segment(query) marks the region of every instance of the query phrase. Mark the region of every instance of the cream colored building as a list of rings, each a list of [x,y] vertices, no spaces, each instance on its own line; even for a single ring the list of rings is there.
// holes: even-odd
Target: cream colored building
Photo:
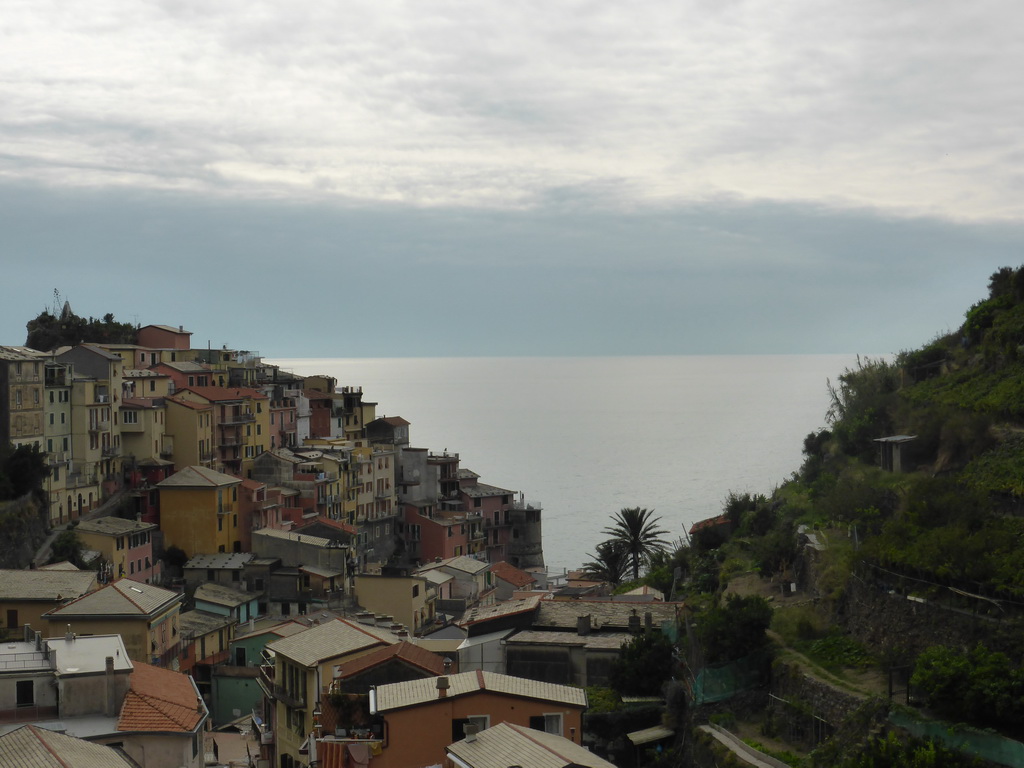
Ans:
[[[355,585],[355,596],[359,605],[376,614],[392,616],[396,623],[403,624],[413,635],[418,635],[423,628],[434,621],[436,610],[436,591],[429,579],[422,577],[387,576],[374,574],[361,574],[354,577]]]
[[[273,642],[266,646],[266,652],[274,661],[272,678],[262,677],[261,682],[266,694],[274,703],[274,721],[273,728],[276,755],[272,765],[283,765],[282,756],[288,756],[295,765],[304,764],[298,750],[313,729],[313,706],[332,681],[335,666],[364,655],[378,648],[400,642],[400,638],[389,631],[343,619],[332,619],[298,634]]]

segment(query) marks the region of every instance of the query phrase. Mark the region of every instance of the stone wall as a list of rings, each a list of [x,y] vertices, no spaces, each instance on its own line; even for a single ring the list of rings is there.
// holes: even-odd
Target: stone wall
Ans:
[[[771,705],[778,710],[777,706],[780,702],[787,702],[793,712],[799,712],[801,716],[821,719],[834,728],[865,702],[865,697],[831,685],[810,675],[801,666],[778,661],[772,667]],[[777,716],[781,716],[783,712],[777,712]]]
[[[963,598],[958,606],[940,598],[926,599],[891,589],[885,584],[852,576],[847,584],[840,612],[844,628],[857,640],[877,653],[909,660],[927,647],[938,644],[967,649],[982,641],[994,649],[999,643],[999,637],[1017,625],[1013,619],[997,620],[971,609],[971,599]],[[992,605],[978,599],[986,608]]]

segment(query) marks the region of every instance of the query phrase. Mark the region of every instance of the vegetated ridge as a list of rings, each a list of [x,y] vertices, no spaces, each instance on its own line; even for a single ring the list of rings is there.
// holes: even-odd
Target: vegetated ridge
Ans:
[[[1003,268],[990,277],[988,296],[968,309],[962,327],[891,359],[862,359],[827,385],[832,398],[825,428],[805,438],[803,466],[769,495],[729,494],[720,517],[696,526],[690,539],[672,553],[653,558],[645,581],[667,591],[677,566],[685,576],[675,594],[695,610],[696,637],[717,642],[739,633],[739,625],[713,635],[708,630],[711,614],[755,597],[771,604],[767,644],[775,660],[759,697],[752,691],[710,704],[693,701],[688,723],[727,722],[751,741],[768,742],[789,765],[862,767],[1007,764],[1023,757],[1024,715],[1024,268]],[[695,652],[692,641],[683,676],[699,681],[701,671],[736,660],[751,644],[730,653],[705,641]],[[711,764],[699,758],[712,739],[697,740],[683,764]],[[798,678],[822,684],[814,694]]]

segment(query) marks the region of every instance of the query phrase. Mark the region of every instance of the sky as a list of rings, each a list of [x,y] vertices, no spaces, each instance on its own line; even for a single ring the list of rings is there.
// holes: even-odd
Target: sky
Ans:
[[[886,354],[917,347],[961,325],[965,309],[985,296],[992,271],[1024,262],[1024,100],[1021,86],[1023,5],[1006,1],[899,3],[877,0],[686,0],[460,3],[435,0],[292,4],[264,2],[0,0],[0,261],[4,266],[0,344],[22,344],[27,320],[65,298],[78,315],[187,327],[195,345],[226,345],[274,357],[824,353]]]

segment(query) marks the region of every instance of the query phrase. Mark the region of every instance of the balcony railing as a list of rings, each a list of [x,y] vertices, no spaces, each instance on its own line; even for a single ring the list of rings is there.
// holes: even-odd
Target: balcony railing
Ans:
[[[233,425],[255,422],[255,415],[250,413],[237,413],[228,415],[220,422],[225,425]]]

